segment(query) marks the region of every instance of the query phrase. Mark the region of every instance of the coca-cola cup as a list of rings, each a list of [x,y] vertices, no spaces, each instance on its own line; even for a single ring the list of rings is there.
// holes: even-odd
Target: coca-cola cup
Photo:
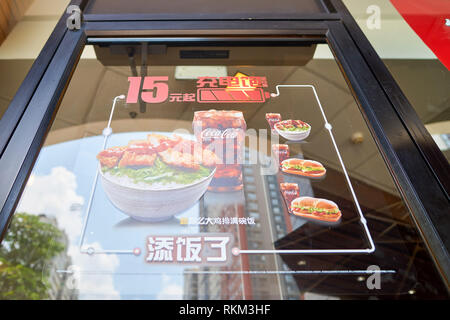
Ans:
[[[215,192],[224,192],[241,190],[243,188],[242,173],[242,165],[244,158],[245,135],[246,125],[245,120],[241,111],[211,110],[206,111],[199,111],[194,113],[193,128],[197,141],[201,143],[203,147],[213,151],[218,157],[221,160],[217,166],[216,172],[208,190]]]
[[[277,133],[274,127],[274,125],[282,120],[281,115],[278,113],[266,113],[265,117],[267,121],[268,122],[271,129],[272,134],[276,134]]]
[[[278,162],[280,164],[285,160],[289,158],[290,153],[289,149],[289,145],[285,144],[273,144],[272,147],[272,153],[275,158]]]

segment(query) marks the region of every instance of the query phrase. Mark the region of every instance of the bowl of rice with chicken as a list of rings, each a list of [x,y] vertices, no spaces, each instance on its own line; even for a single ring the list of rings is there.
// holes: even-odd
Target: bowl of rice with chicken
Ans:
[[[107,196],[115,207],[136,220],[154,222],[166,220],[194,205],[206,191],[214,175],[219,158],[211,151],[202,147],[199,143],[174,135],[170,137],[158,134],[149,134],[146,140],[132,140],[125,146],[116,146],[101,151],[97,156],[100,164],[99,171],[103,188]]]

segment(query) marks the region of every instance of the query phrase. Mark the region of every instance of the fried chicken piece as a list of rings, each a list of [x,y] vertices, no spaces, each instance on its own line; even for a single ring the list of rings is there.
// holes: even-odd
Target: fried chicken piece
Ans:
[[[147,142],[151,144],[152,145],[159,145],[159,143],[163,140],[169,139],[168,138],[168,137],[158,134],[152,133],[147,135]]]
[[[179,151],[172,148],[170,148],[166,150],[158,153],[163,161],[165,163],[173,166],[191,169],[195,169],[196,170],[200,168],[199,163],[196,162],[194,157],[192,154],[188,153],[184,153]]]
[[[119,160],[119,157],[101,157],[97,156],[98,160],[99,160],[102,167],[105,167],[112,168],[116,166]]]
[[[111,168],[115,167],[124,153],[126,148],[127,147],[113,147],[102,151],[97,155],[97,159],[99,160],[101,165],[106,167]]]
[[[128,146],[141,145],[149,145],[149,144],[148,140],[131,140],[128,142]]]
[[[141,154],[128,151],[126,151],[123,156],[119,163],[119,167],[140,166],[151,166],[153,165],[155,161],[157,156],[156,153],[150,154]]]
[[[213,167],[221,163],[221,161],[219,157],[213,152],[212,151],[207,149],[203,149],[202,154],[202,164],[207,167]]]
[[[213,167],[217,165],[220,161],[216,154],[210,150],[204,149],[200,143],[188,140],[183,140],[173,148],[175,150],[183,153],[183,154],[187,153],[192,155],[194,158],[194,163],[201,164],[207,167]]]
[[[155,149],[157,151],[163,151],[174,146],[183,140],[182,138],[176,135],[175,135],[171,138],[163,135],[157,134],[148,134],[147,137],[147,141],[151,147]]]
[[[184,153],[188,153],[193,154],[195,150],[200,148],[201,150],[201,145],[199,145],[199,144],[189,140],[182,139],[172,147],[175,150]]]

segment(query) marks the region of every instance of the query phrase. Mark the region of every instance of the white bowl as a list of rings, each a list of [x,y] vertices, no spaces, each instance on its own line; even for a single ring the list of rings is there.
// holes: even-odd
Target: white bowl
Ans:
[[[277,133],[281,136],[288,140],[296,141],[300,141],[306,139],[309,135],[311,130],[311,126],[305,131],[297,132],[283,131],[276,128]]]
[[[296,141],[300,141],[306,139],[309,135],[311,130],[311,126],[310,125],[306,123],[309,127],[307,130],[303,131],[285,131],[278,129],[278,125],[289,122],[295,121],[297,120],[292,120],[288,119],[290,120],[284,120],[279,122],[274,125],[274,127],[278,134],[288,140]]]
[[[121,185],[105,176],[99,168],[103,188],[106,194],[115,207],[136,220],[150,222],[157,222],[169,219],[175,215],[182,212],[195,204],[207,190],[216,170],[214,169],[209,176],[189,185],[163,189],[142,188],[125,186]]]

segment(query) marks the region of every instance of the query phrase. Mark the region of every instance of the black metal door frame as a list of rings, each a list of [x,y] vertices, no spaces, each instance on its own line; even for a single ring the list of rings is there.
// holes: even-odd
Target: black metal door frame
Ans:
[[[0,176],[2,182],[0,186],[0,241],[3,237],[55,115],[88,38],[99,37],[175,37],[181,41],[189,36],[205,42],[212,40],[226,42],[258,37],[258,41],[264,42],[267,36],[279,35],[279,41],[286,37],[300,41],[322,38],[328,42],[358,102],[362,113],[365,118],[386,163],[439,270],[447,285],[450,273],[449,240],[450,220],[447,214],[449,203],[448,191],[449,187],[450,166],[387,69],[340,0],[323,1],[331,13],[313,17],[287,21],[271,20],[173,20],[169,21],[135,20],[132,15],[123,17],[118,21],[110,21],[107,16],[87,17],[80,30],[70,31],[66,28],[67,13],[62,16],[55,29],[0,121]],[[89,0],[72,0],[71,4],[78,5],[83,11]]]

